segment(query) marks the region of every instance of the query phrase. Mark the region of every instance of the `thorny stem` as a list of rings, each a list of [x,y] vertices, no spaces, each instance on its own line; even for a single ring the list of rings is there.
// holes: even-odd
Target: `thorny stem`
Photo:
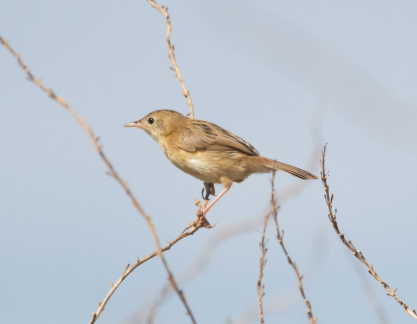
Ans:
[[[263,276],[263,272],[266,265],[267,260],[266,257],[267,250],[266,245],[267,241],[265,238],[266,231],[269,220],[271,215],[271,211],[270,210],[266,216],[265,216],[264,220],[264,224],[262,232],[261,242],[259,244],[261,252],[260,263],[260,269],[257,282],[258,301],[260,313],[260,324],[264,324],[263,296],[265,295],[264,290],[265,286],[262,282]],[[275,171],[272,176],[275,177]]]
[[[325,156],[326,152],[327,144],[323,148],[322,154],[321,169],[321,178],[325,191],[324,197],[328,208],[328,217],[331,222],[334,229],[337,234],[345,246],[346,246],[352,251],[353,255],[367,267],[369,272],[375,280],[377,280],[387,291],[387,295],[395,299],[405,310],[412,317],[417,320],[417,314],[415,310],[408,307],[408,305],[398,298],[396,294],[396,289],[398,288],[391,289],[389,285],[383,281],[377,274],[374,269],[373,266],[368,263],[361,251],[356,249],[351,240],[347,241],[342,233],[340,232],[336,218],[337,213],[337,209],[333,210],[333,201],[334,195],[330,193],[329,186],[327,182],[328,174],[325,169]]]

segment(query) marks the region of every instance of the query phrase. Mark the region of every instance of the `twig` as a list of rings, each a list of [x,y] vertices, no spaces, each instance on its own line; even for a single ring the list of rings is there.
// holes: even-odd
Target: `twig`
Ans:
[[[340,231],[336,219],[337,213],[337,209],[333,210],[333,206],[332,204],[334,196],[333,194],[330,194],[330,190],[327,182],[328,174],[325,169],[325,158],[327,143],[323,149],[322,153],[321,170],[321,178],[325,191],[324,197],[326,201],[328,208],[328,217],[332,224],[335,231],[345,246],[347,246],[353,253],[353,255],[367,267],[369,272],[375,280],[377,280],[387,291],[387,295],[395,299],[405,310],[412,317],[417,320],[417,314],[415,310],[410,308],[401,300],[397,297],[396,292],[397,288],[391,289],[390,286],[383,281],[381,279],[374,270],[373,266],[368,263],[361,251],[356,249],[351,241],[346,241],[345,237]]]
[[[263,324],[265,323],[264,319],[263,300],[263,296],[265,295],[264,290],[265,287],[263,283],[262,283],[264,267],[266,266],[267,259],[266,258],[267,249],[266,246],[267,240],[265,239],[265,235],[268,223],[271,215],[271,211],[270,210],[266,216],[265,216],[264,220],[264,224],[262,234],[261,241],[259,244],[261,252],[260,263],[260,270],[259,272],[257,284],[258,300],[260,315],[260,323]],[[272,176],[274,180],[275,175],[274,171]]]
[[[278,217],[278,211],[280,207],[275,203],[277,199],[275,195],[274,182],[274,176],[271,181],[272,190],[271,197],[271,202],[272,210],[274,221],[276,225],[277,239],[283,250],[288,262],[291,266],[295,272],[298,280],[300,292],[303,298],[307,308],[307,312],[310,323],[313,324],[317,322],[317,318],[313,316],[311,305],[305,294],[304,289],[302,282],[303,277],[300,273],[295,263],[290,256],[287,251],[284,244],[283,239],[284,232],[280,230],[277,215]]]
[[[256,217],[235,223],[231,225],[220,228],[209,237],[206,243],[197,254],[198,256],[188,268],[177,276],[179,282],[183,285],[190,282],[202,274],[210,263],[217,249],[228,240],[239,236],[251,231],[260,225],[263,219],[262,215],[257,215]],[[167,291],[168,284],[165,284],[158,294],[158,296],[152,303],[149,311],[147,311],[146,322],[151,324],[156,312],[157,308],[161,306],[170,295],[170,291]],[[204,227],[204,223],[200,222],[196,223],[203,227]]]
[[[90,324],[93,324],[98,317],[104,309],[107,303],[113,294],[120,285],[129,274],[133,272],[136,268],[158,255],[160,252],[164,252],[168,250],[179,241],[193,234],[199,230],[202,226],[202,224],[192,224],[196,227],[188,227],[189,231],[182,233],[172,241],[170,242],[164,247],[159,251],[159,250],[152,253],[146,257],[141,259],[138,259],[136,263],[132,265],[127,264],[127,265],[123,273],[116,283],[110,285],[111,288],[103,300],[103,302],[99,302],[98,308],[94,314],[96,314],[96,317],[91,319]]]
[[[196,322],[186,301],[183,292],[178,287],[163,255],[163,252],[152,221],[150,217],[143,210],[125,182],[120,177],[109,160],[105,155],[99,142],[92,130],[79,114],[69,106],[63,98],[56,95],[53,90],[44,86],[40,79],[36,79],[28,67],[24,64],[19,55],[10,45],[7,40],[3,39],[0,35],[0,41],[4,47],[8,49],[11,54],[15,57],[20,67],[24,70],[29,80],[39,87],[43,91],[53,100],[65,108],[69,113],[75,117],[77,121],[87,133],[93,143],[101,158],[107,166],[110,172],[110,175],[122,186],[126,193],[130,198],[132,203],[137,210],[144,218],[151,232],[158,250],[157,254],[159,255],[167,272],[169,281],[179,296],[187,310],[187,312],[194,324]],[[90,323],[94,323],[103,310],[106,303],[99,303],[99,312],[94,312]]]
[[[178,79],[181,85],[182,89],[182,93],[186,99],[188,104],[190,108],[190,115],[189,113],[190,118],[194,118],[194,110],[190,95],[190,93],[187,89],[184,82],[177,63],[175,57],[174,45],[172,45],[170,39],[172,28],[170,16],[168,14],[168,8],[163,6],[160,7],[154,0],[148,0],[151,6],[156,9],[166,17],[167,25],[167,42],[169,53],[169,58],[173,66],[172,70],[175,72],[175,75]]]
[[[244,234],[258,227],[264,222],[265,218],[264,214],[259,214],[257,216],[247,220],[235,223],[217,230],[211,237],[209,237],[205,245],[198,254],[198,256],[187,270],[177,275],[177,280],[183,285],[193,280],[204,272],[214,255],[219,246],[228,240]],[[147,315],[142,317],[147,319],[147,323],[151,323],[157,308],[161,306],[166,298],[167,298],[171,295],[167,291],[167,285],[164,285],[154,302],[151,303],[150,311],[142,310],[138,311],[143,313],[147,312]],[[296,196],[300,194],[301,190],[292,190],[293,186],[288,186],[278,191],[276,195],[280,199],[276,202],[282,203],[295,198]],[[259,318],[259,304],[257,301],[256,305],[249,307],[251,308],[245,310],[251,314],[247,316]],[[276,302],[272,302],[273,307],[269,306],[270,309],[275,309]],[[268,306],[265,306],[265,301],[263,301],[264,314],[265,310]],[[287,295],[282,297],[282,299],[288,299]],[[283,302],[280,300],[279,304],[282,306]],[[240,318],[246,318],[245,314]],[[311,159],[315,158],[312,154]],[[288,308],[292,306],[287,305]]]

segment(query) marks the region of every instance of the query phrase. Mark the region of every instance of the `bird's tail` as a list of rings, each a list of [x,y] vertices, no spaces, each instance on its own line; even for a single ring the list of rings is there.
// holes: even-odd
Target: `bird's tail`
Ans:
[[[311,173],[302,169],[280,162],[273,160],[260,156],[255,156],[256,160],[257,167],[255,172],[263,173],[267,172],[278,171],[283,171],[294,176],[304,180],[311,179],[317,179],[317,177]]]

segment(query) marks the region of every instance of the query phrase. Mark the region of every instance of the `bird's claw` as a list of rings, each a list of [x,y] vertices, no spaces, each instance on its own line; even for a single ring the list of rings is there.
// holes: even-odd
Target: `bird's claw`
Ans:
[[[198,219],[197,224],[201,224],[204,228],[210,229],[214,227],[216,225],[212,226],[206,218],[205,216],[200,216],[202,217],[198,217]],[[199,211],[201,211],[200,209]]]
[[[202,194],[201,192],[203,200],[209,200],[209,198],[208,198],[210,194],[207,190],[207,194],[205,195],[204,196],[205,188],[203,188],[202,190]]]

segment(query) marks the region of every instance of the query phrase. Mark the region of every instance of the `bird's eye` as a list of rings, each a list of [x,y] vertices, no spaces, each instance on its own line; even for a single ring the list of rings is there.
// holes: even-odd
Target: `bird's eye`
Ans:
[[[152,117],[148,119],[148,122],[151,126],[154,122],[154,117],[153,119]]]

